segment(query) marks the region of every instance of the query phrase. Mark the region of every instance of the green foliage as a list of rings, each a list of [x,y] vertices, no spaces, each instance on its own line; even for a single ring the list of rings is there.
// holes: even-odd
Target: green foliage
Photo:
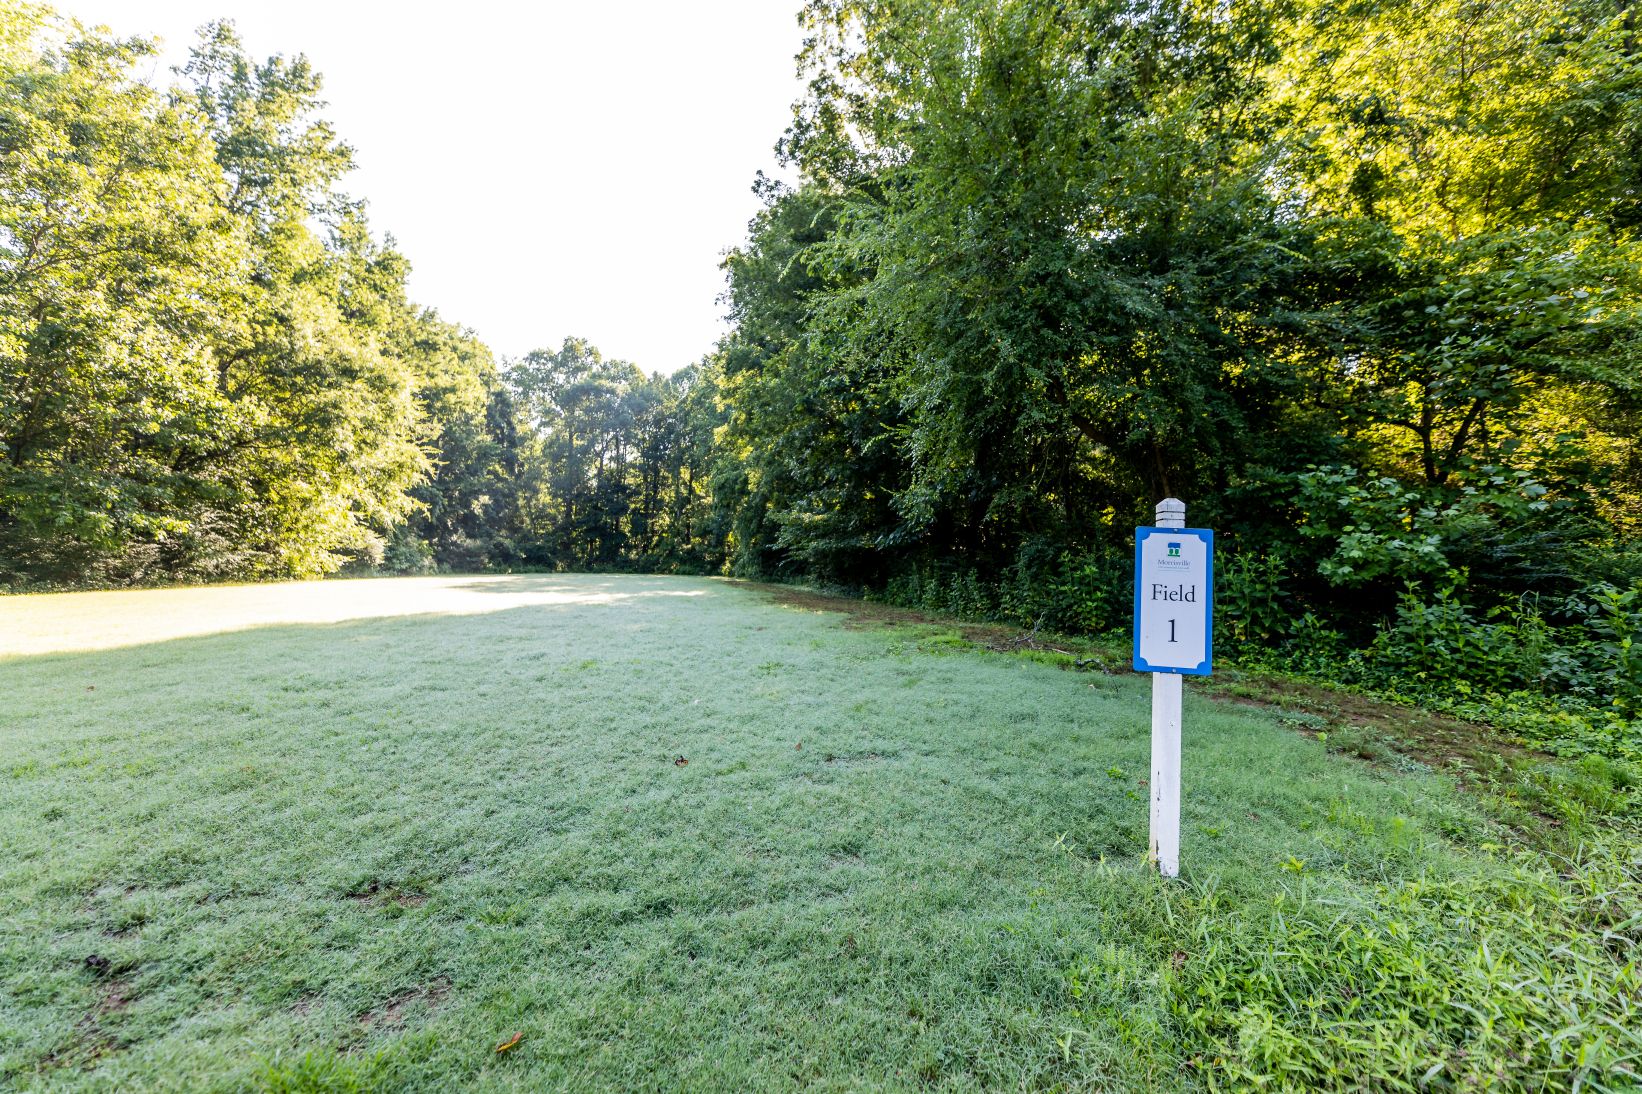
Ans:
[[[1503,693],[1520,689],[1540,679],[1549,633],[1544,621],[1530,603],[1514,611],[1495,609],[1487,620],[1477,619],[1472,609],[1457,595],[1462,575],[1452,574],[1428,602],[1416,587],[1410,585],[1400,598],[1395,619],[1376,638],[1367,655],[1371,671],[1384,680],[1402,682],[1411,688],[1430,691],[1451,690],[1466,696],[1476,689]]]
[[[1616,832],[1584,850],[1560,872],[1527,858],[1470,878],[1413,878],[1349,898],[1298,880],[1265,901],[1239,901],[1205,885],[1181,911],[1191,925],[1178,972],[1167,980],[1171,1005],[1195,1064],[1214,1087],[1301,1090],[1435,1090],[1505,1089],[1621,1091],[1633,1088],[1642,1066],[1642,986],[1637,959],[1642,943],[1642,872],[1634,858],[1634,832]]]
[[[1278,313],[1300,306],[1292,295],[1305,247],[1255,181],[1262,169],[1243,112],[1253,88],[1232,58],[1261,57],[1270,45],[1256,23],[1217,25],[1170,10],[1130,19],[1114,4],[928,3],[909,5],[814,3],[806,13],[815,34],[806,60],[823,74],[849,73],[849,82],[815,81],[811,129],[799,128],[792,146],[802,165],[827,179],[839,163],[872,166],[871,184],[851,177],[837,231],[816,248],[826,269],[868,273],[816,294],[817,322],[833,355],[889,357],[902,379],[894,390],[908,413],[904,445],[912,474],[896,507],[919,532],[989,522],[1078,524],[1105,498],[1197,489],[1218,477],[1217,467],[1259,459],[1281,409],[1277,392],[1303,385],[1300,350]]]
[[[488,355],[470,339],[415,311],[404,296],[404,258],[372,241],[360,209],[335,188],[352,154],[316,116],[320,80],[303,58],[251,62],[228,23],[210,24],[170,96],[148,87],[133,72],[153,47],[116,39],[34,12],[0,70],[0,489],[0,583],[110,583],[323,573],[351,559],[377,560],[387,536],[418,505],[411,489],[432,470],[425,443],[444,457],[473,414],[449,392],[487,383]]]
[[[246,261],[246,247],[220,215],[213,149],[197,118],[129,79],[126,72],[152,49],[141,42],[75,36],[44,53],[22,48],[0,61],[0,411],[0,583],[19,577],[28,564],[65,575],[133,540],[156,541],[189,528],[177,497],[199,498],[217,486],[189,464],[211,446],[210,425],[222,408],[212,377],[208,339],[223,318]],[[24,12],[22,40],[32,46],[54,27],[46,16]]]
[[[896,605],[966,619],[997,619],[1063,634],[1097,634],[1109,631],[1128,620],[1132,597],[1132,560],[1114,552],[1080,556],[1064,551],[1051,556],[1042,542],[1027,545],[1000,581],[986,581],[976,567],[961,568],[937,561],[914,564],[887,580],[883,589],[868,596]]]
[[[1286,591],[1289,580],[1288,566],[1280,555],[1271,552],[1259,554],[1241,550],[1220,553],[1216,561],[1215,607],[1218,628],[1217,639],[1231,644],[1240,650],[1273,646],[1291,634],[1295,627],[1294,606]]]
[[[889,603],[968,620],[990,618],[996,610],[991,591],[983,586],[975,569],[958,570],[936,564],[932,564],[912,569],[888,581],[881,597]]]
[[[550,568],[595,569],[639,568],[702,571],[722,561],[709,524],[707,484],[711,472],[709,456],[719,418],[714,397],[715,372],[710,364],[647,377],[632,363],[605,359],[597,349],[577,339],[566,339],[558,352],[534,351],[509,369],[506,383],[524,418],[519,443],[517,551],[524,563]]]
[[[1592,626],[1596,637],[1590,652],[1598,656],[1593,671],[1608,674],[1613,686],[1612,705],[1622,719],[1635,720],[1642,716],[1642,640],[1642,582],[1624,591],[1605,585],[1595,590]]]
[[[1026,544],[998,585],[998,614],[1024,626],[1041,625],[1059,633],[1104,633],[1127,622],[1132,606],[1132,559],[1116,550],[1078,556],[1066,550],[1047,558],[1046,544]]]
[[[1548,498],[1549,490],[1526,470],[1485,465],[1469,467],[1446,486],[1434,487],[1405,483],[1388,475],[1369,480],[1355,467],[1331,466],[1309,470],[1296,476],[1295,505],[1302,515],[1299,532],[1326,552],[1318,561],[1318,574],[1335,588],[1372,588],[1390,583],[1413,581],[1428,585],[1456,569],[1479,567],[1494,585],[1518,594],[1532,590],[1568,591],[1593,571],[1579,556],[1605,553],[1602,530],[1578,513],[1574,502]]]
[[[1566,622],[1554,624],[1533,597],[1480,612],[1465,598],[1462,575],[1452,574],[1429,594],[1410,583],[1400,595],[1394,615],[1363,652],[1347,655],[1337,646],[1311,672],[1368,686],[1377,691],[1493,725],[1558,754],[1642,759],[1642,723],[1636,718],[1637,672],[1632,646],[1624,641],[1642,625],[1636,597],[1602,584],[1558,608]]]

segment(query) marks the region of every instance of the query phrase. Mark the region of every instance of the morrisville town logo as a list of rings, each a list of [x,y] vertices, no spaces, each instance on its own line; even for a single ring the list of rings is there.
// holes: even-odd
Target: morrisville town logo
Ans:
[[[1177,558],[1180,556],[1181,546],[1178,542],[1172,542],[1167,544],[1168,557],[1173,558]]]
[[[1166,557],[1158,558],[1157,565],[1162,568],[1190,569],[1192,565],[1190,561],[1183,558],[1181,554],[1182,546],[1180,542],[1166,542]]]

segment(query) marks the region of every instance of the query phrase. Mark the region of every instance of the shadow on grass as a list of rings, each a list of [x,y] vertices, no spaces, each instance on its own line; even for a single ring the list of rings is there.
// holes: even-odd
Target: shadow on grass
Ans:
[[[585,573],[538,574],[497,574],[451,575],[463,579],[462,583],[449,586],[454,591],[515,595],[541,594],[582,596],[609,595],[613,601],[658,596],[709,596],[713,590],[699,586],[717,579],[666,575],[640,575]],[[679,588],[686,584],[696,584],[697,588]]]

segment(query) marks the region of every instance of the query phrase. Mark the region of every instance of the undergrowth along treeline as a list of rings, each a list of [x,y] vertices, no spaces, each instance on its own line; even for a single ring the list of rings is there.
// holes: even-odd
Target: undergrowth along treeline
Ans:
[[[1642,688],[1642,486],[1637,233],[1642,220],[1642,117],[1635,12],[1608,0],[1219,5],[1035,0],[812,0],[801,9],[810,87],[779,147],[798,182],[756,182],[765,206],[725,264],[731,333],[698,364],[652,376],[578,341],[499,364],[474,336],[407,301],[404,258],[371,238],[361,205],[340,190],[350,152],[320,117],[319,78],[301,58],[253,62],[226,24],[211,25],[173,88],[150,87],[133,76],[149,45],[106,38],[15,0],[0,1],[0,584],[20,588],[312,575],[338,569],[675,569],[813,581],[911,605],[1095,633],[1127,619],[1130,530],[1168,493],[1220,534],[1222,647],[1494,720],[1554,748],[1635,757]]]

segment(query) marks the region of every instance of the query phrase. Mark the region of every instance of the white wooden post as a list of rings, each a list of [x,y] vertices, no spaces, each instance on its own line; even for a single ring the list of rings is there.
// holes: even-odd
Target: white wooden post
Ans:
[[[1153,672],[1150,838],[1149,860],[1155,863],[1162,877],[1171,878],[1178,876],[1180,832],[1180,799],[1182,699],[1182,676],[1173,672]],[[1185,528],[1186,505],[1178,499],[1166,498],[1155,507],[1155,526],[1162,528]]]

